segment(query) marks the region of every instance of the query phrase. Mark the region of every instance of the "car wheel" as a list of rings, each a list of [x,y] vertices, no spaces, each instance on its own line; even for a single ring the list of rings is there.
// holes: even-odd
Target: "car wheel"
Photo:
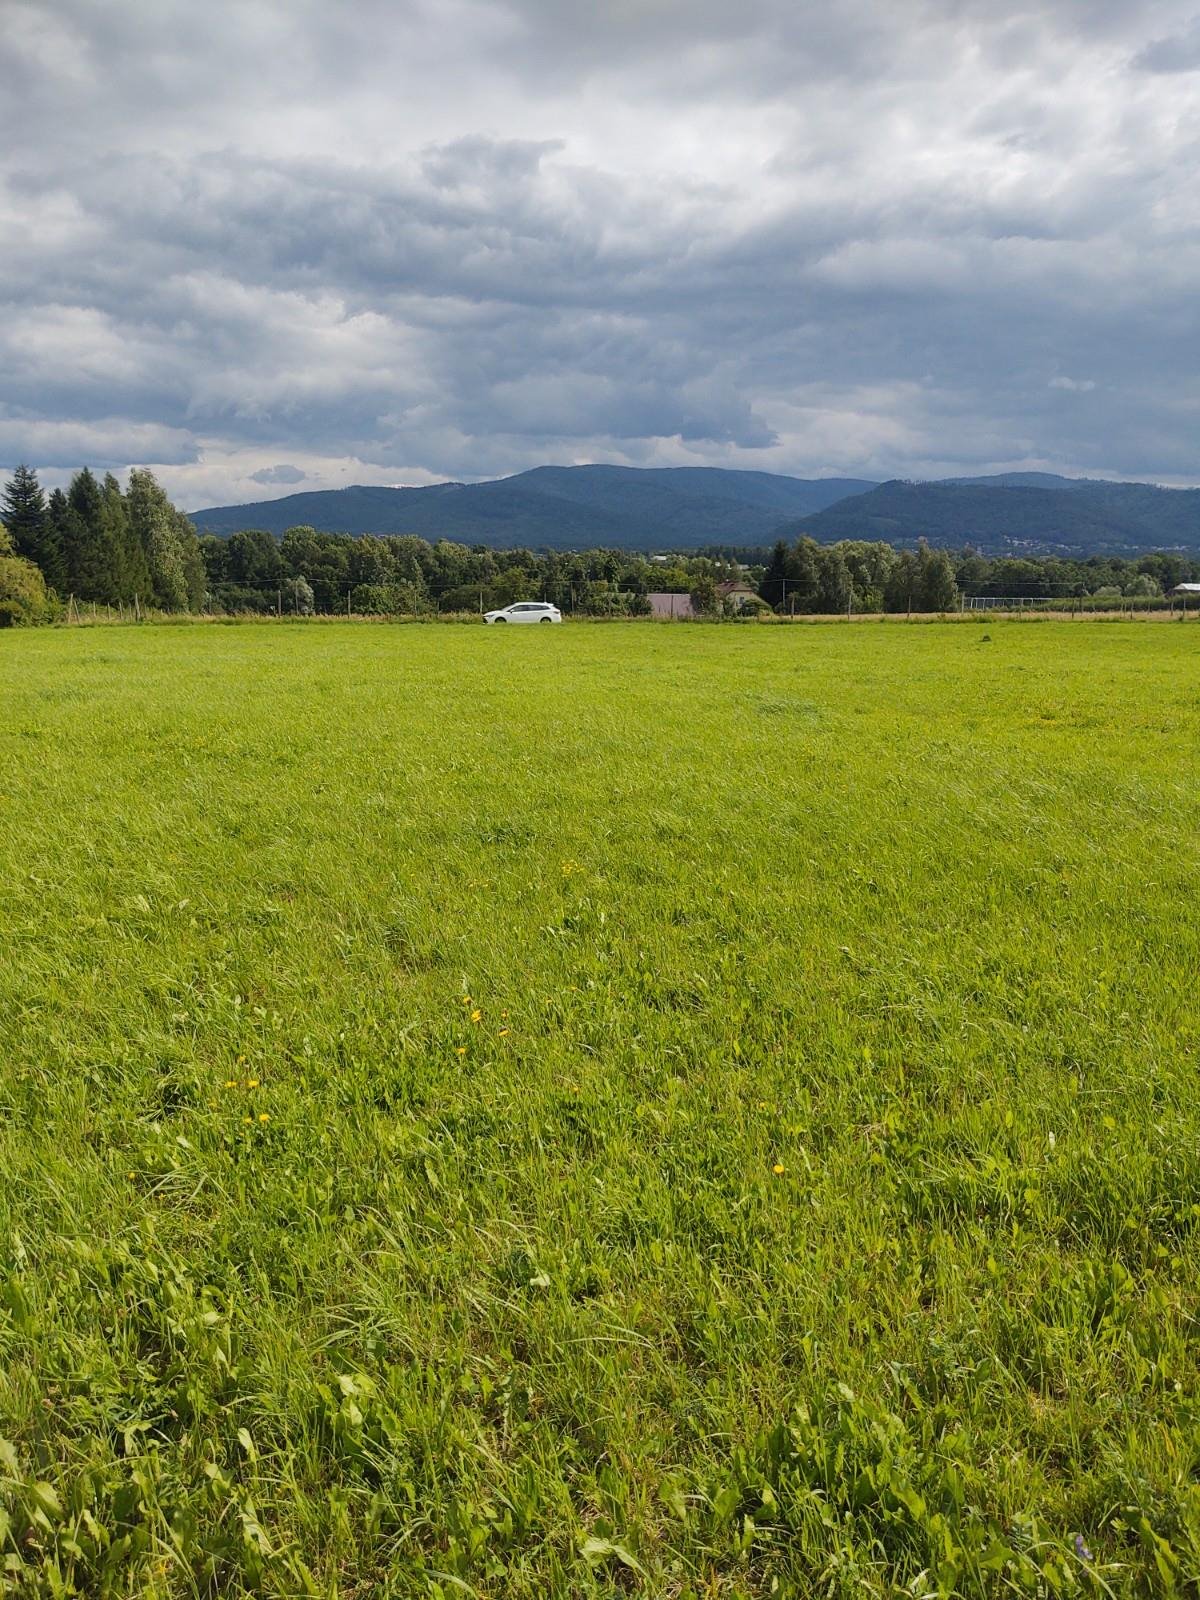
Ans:
[[[548,617],[545,617],[539,620],[543,624],[547,624],[552,623],[553,619]]]
[[[506,623],[507,619],[502,617],[498,617],[493,620],[493,624],[497,625]]]

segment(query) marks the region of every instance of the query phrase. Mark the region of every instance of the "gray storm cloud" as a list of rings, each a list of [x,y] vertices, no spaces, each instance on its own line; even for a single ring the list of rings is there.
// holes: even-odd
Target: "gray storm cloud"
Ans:
[[[185,505],[265,497],[285,486],[487,477],[544,462],[710,463],[790,472],[917,476],[1021,466],[1196,482],[1200,270],[1200,22],[1192,4],[1074,1],[1009,7],[958,0],[793,5],[777,0],[623,0],[601,7],[557,0],[424,0],[262,5],[8,0],[0,43],[0,198],[7,242],[0,260],[0,462],[31,461],[55,481],[75,466],[152,465]]]

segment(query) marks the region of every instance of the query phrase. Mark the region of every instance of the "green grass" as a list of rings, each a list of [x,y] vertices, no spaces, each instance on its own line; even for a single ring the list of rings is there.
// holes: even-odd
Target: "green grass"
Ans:
[[[1196,1094],[1200,949],[1200,634],[1188,628],[990,622],[981,626],[478,629],[278,626],[76,630],[0,636],[0,1561],[15,1596],[684,1596],[1188,1593],[1200,1582],[1200,1097]]]

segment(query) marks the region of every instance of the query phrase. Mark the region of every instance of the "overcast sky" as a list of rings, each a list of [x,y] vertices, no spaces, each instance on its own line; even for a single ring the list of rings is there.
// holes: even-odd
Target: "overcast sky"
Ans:
[[[1200,481],[1200,24],[1197,0],[1071,0],[1011,6],[999,0],[47,0],[0,0],[0,465],[26,460],[57,484],[76,466],[150,465],[181,504],[193,508],[319,487],[498,476],[546,461],[724,465],[814,475],[932,476],[1023,467],[1179,483]]]

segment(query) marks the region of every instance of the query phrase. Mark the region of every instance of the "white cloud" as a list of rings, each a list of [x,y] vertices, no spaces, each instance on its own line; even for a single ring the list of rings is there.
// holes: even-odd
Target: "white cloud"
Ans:
[[[978,0],[828,0],[798,9],[790,0],[625,0],[600,8],[580,0],[302,0],[215,4],[8,0],[0,43],[0,220],[7,241],[0,262],[0,461],[153,465],[191,506],[309,487],[494,475],[545,461],[707,462],[795,472],[922,476],[1014,465],[1171,479],[1194,477],[1200,250],[1200,111],[1193,92],[1194,0],[1040,0],[1006,8]]]

